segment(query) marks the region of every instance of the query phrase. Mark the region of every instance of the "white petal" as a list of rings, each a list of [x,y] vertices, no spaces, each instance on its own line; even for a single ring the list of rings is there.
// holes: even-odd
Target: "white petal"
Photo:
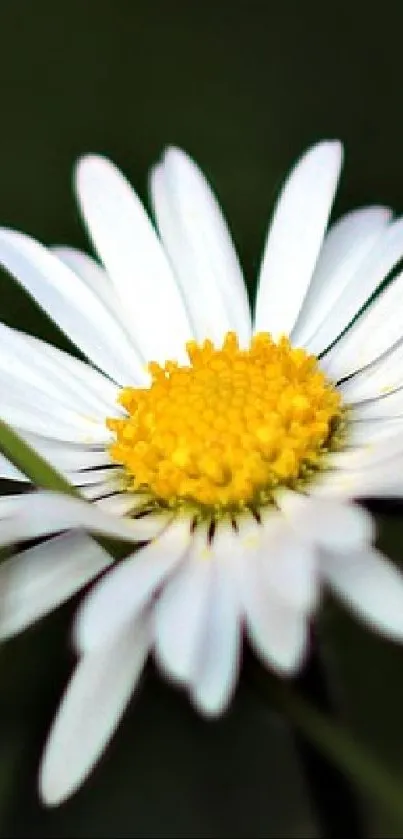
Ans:
[[[383,466],[367,469],[353,469],[346,471],[335,471],[323,472],[310,488],[310,495],[315,498],[337,499],[342,502],[372,497],[396,497],[401,494],[403,487],[403,482],[399,482],[399,476],[394,465],[393,469],[387,469]]]
[[[4,394],[10,385],[21,389],[28,403],[33,389],[40,391],[47,397],[54,400],[56,411],[60,404],[69,409],[99,417],[99,413],[105,419],[105,405],[101,405],[101,412],[99,412],[99,404],[100,400],[96,400],[91,393],[82,393],[76,383],[76,378],[69,382],[69,377],[63,376],[63,368],[48,356],[43,342],[31,342],[29,337],[0,323],[0,386]]]
[[[0,232],[0,262],[17,280],[55,322],[58,326],[94,364],[109,375],[112,379],[121,384],[134,382],[145,383],[149,380],[133,347],[114,317],[81,279],[42,245],[24,234],[2,228]]]
[[[255,531],[260,527],[256,523],[241,523],[239,546],[233,553],[234,569],[237,574],[238,592],[243,608],[249,638],[256,652],[267,665],[284,674],[295,672],[301,664],[306,651],[307,641],[307,617],[303,611],[291,607],[281,598],[267,584],[263,565],[256,550],[261,535]]]
[[[335,497],[347,499],[376,497],[374,498],[400,498],[403,493],[403,457],[398,458],[392,458],[387,462],[375,465],[369,469],[361,468],[340,472],[323,473],[320,478],[311,488],[311,494],[326,497]]]
[[[317,545],[342,552],[356,550],[372,542],[374,538],[374,523],[372,517],[362,507],[350,504],[343,504],[330,500],[308,497],[295,492],[286,491],[278,494],[276,501],[290,525],[302,539]]]
[[[380,463],[369,469],[363,469],[348,473],[349,477],[356,482],[356,496],[364,497],[401,497],[403,489],[403,457],[401,453],[400,456],[391,458],[387,461]]]
[[[126,505],[129,510],[137,505],[133,500],[136,496],[122,488],[121,473],[120,469],[107,469],[109,470],[91,470],[84,472],[66,473],[67,478],[72,485],[78,488],[80,498],[91,500],[96,500],[98,506],[98,500],[106,500],[105,496],[114,496],[116,492],[125,499],[127,499],[127,505],[122,504],[123,509]],[[97,472],[101,474],[105,471],[107,478],[98,480],[96,476]]]
[[[122,304],[129,313],[135,339],[144,359],[164,362],[168,359],[181,359],[185,357],[185,344],[192,336],[183,301],[175,279],[157,236],[138,198],[124,177],[111,162],[101,157],[89,156],[81,160],[77,169],[77,192],[82,212],[95,246],[115,286]]]
[[[121,467],[111,468],[107,466],[103,468],[94,468],[89,470],[69,471],[72,480],[70,481],[77,486],[85,486],[97,483],[110,488],[111,490],[113,486],[116,490],[121,488]]]
[[[217,200],[202,173],[193,161],[179,149],[171,148],[165,153],[162,164],[152,173],[151,188],[156,218],[165,245],[170,256],[182,288],[185,299],[198,332],[203,321],[203,338],[210,337],[216,340],[223,337],[211,333],[204,321],[206,311],[194,308],[200,297],[204,298],[207,311],[217,306],[226,312],[227,328],[236,331],[243,346],[248,346],[251,333],[251,322],[250,309],[243,276],[230,234]],[[210,322],[213,316],[211,311]]]
[[[119,389],[103,375],[83,362],[37,339],[0,324],[0,381],[3,394],[2,410],[3,418],[18,429],[29,443],[40,434],[48,443],[50,439],[78,443],[107,443],[112,437],[105,424],[105,418],[121,414],[122,410],[117,404]]]
[[[301,541],[299,534],[295,534],[285,522],[281,522],[280,527],[273,522],[274,516],[270,515],[262,518],[261,536],[256,561],[261,563],[265,580],[269,588],[290,607],[307,612],[312,611],[317,604],[318,596],[317,563],[316,553],[312,543]]]
[[[165,585],[154,607],[154,628],[156,656],[163,669],[174,679],[180,682],[192,682],[195,674],[202,648],[202,642],[207,619],[213,567],[204,529],[199,529],[193,535],[192,544],[186,560]]]
[[[112,563],[112,558],[93,540],[84,533],[67,533],[24,551],[0,564],[0,635],[2,639],[14,635],[64,602]]]
[[[0,520],[5,519],[14,514],[17,509],[18,511],[21,500],[21,496],[20,492],[15,494],[3,495],[0,496]]]
[[[113,439],[112,434],[107,428],[104,419],[67,407],[32,384],[16,380],[10,370],[8,374],[0,373],[0,389],[2,393],[2,416],[5,421],[17,427],[22,427],[29,432],[46,433],[47,428],[59,434],[60,439],[73,440],[87,438],[88,442],[107,443]],[[37,429],[34,427],[37,420]]]
[[[352,476],[355,480],[355,487],[354,496],[357,498],[361,497],[367,499],[371,498],[384,499],[400,499],[403,495],[403,481],[400,475],[396,473],[392,475],[388,474],[382,474],[372,475],[365,480],[362,474]]]
[[[113,286],[105,269],[88,254],[70,246],[52,246],[50,249],[59,259],[76,273],[104,302],[109,307],[113,309],[118,302]]]
[[[256,579],[245,584],[244,597],[244,604],[248,636],[258,656],[271,667],[282,674],[295,673],[301,665],[306,652],[307,644],[307,616],[303,612],[291,608],[274,595],[270,595],[262,586],[263,580]]]
[[[147,500],[147,496],[140,495],[121,492],[120,494],[107,497],[100,497],[96,502],[98,507],[104,510],[109,514],[115,515],[119,517],[129,515],[135,514],[137,510],[144,506]]]
[[[318,355],[333,343],[350,323],[387,275],[403,256],[403,218],[392,223],[378,239],[375,245],[361,265],[354,278],[348,285],[334,305],[329,315],[306,345],[309,352]],[[336,379],[348,375],[376,358],[381,352],[381,345],[385,349],[394,344],[396,331],[395,320],[392,321],[390,336],[388,330],[379,331],[379,320],[394,313],[403,292],[403,283],[396,289],[397,280],[395,280],[369,308],[325,357],[323,363],[331,376]],[[372,336],[372,329],[377,330],[379,334]]]
[[[180,220],[167,177],[166,169],[161,165],[157,165],[151,172],[150,185],[153,200],[154,212],[165,249],[172,263],[175,267],[176,276],[181,289],[192,328],[196,339],[201,342],[208,337],[219,345],[225,332],[229,329],[229,322],[217,284],[206,286],[194,281],[194,266],[191,252],[187,245],[187,241],[180,224]]]
[[[336,593],[363,619],[383,634],[398,641],[403,641],[403,575],[396,567],[376,550],[367,550],[346,556],[326,553],[323,558],[323,574]]]
[[[85,418],[80,422],[78,414],[66,410],[63,417],[55,412],[47,400],[36,398],[35,404],[28,405],[22,395],[9,395],[9,404],[2,404],[1,414],[4,421],[13,427],[19,433],[35,434],[74,444],[87,443],[91,445],[106,445],[112,442],[112,435],[105,426],[98,422]],[[45,407],[51,408],[50,414]]]
[[[117,404],[120,388],[103,374],[88,364],[30,335],[26,335],[25,337],[31,352],[35,350],[37,360],[40,352],[41,365],[48,370],[54,369],[54,374],[62,378],[70,390],[74,389],[82,399],[89,400],[92,408],[95,404],[101,407],[104,412],[107,408],[107,415],[112,416],[121,411]],[[128,384],[136,384],[132,374]]]
[[[307,342],[315,333],[347,286],[353,280],[358,269],[391,219],[391,211],[383,207],[368,207],[347,213],[331,227],[325,238],[308,291],[296,324],[292,332],[293,343],[300,346]]]
[[[398,433],[403,434],[403,416],[390,419],[384,419],[372,418],[360,420],[352,420],[349,427],[348,436],[348,448],[367,446],[379,441],[391,439]]]
[[[38,491],[23,495],[14,501],[13,515],[2,522],[0,528],[0,545],[10,544],[24,540],[33,539],[68,529],[83,528],[130,542],[144,541],[155,536],[165,527],[169,520],[168,516],[151,514],[139,519],[119,519],[103,512],[94,505],[68,496],[51,492]]]
[[[241,621],[240,606],[236,588],[232,558],[233,542],[239,537],[231,530],[223,527],[218,529],[214,537],[211,561],[213,565],[208,608],[200,654],[200,660],[191,690],[192,699],[197,708],[206,715],[216,715],[221,713],[228,705],[236,685],[239,670],[241,646]]]
[[[275,338],[284,333],[289,334],[294,326],[309,285],[323,240],[340,172],[342,160],[342,148],[339,142],[323,142],[310,149],[295,166],[285,184],[276,207],[266,243],[260,274],[256,304],[255,331],[269,331]]]
[[[111,574],[94,587],[84,601],[77,614],[74,632],[75,642],[78,649],[85,652],[110,642],[114,635],[121,631],[122,627],[136,615],[153,595],[164,579],[182,559],[188,549],[190,541],[190,522],[178,521],[167,527],[164,533],[139,551],[119,564]]]
[[[231,329],[233,322],[218,284],[211,281],[211,274],[207,273],[207,284],[200,275],[200,268],[196,263],[184,224],[167,171],[162,164],[152,170],[151,181],[155,215],[164,246],[175,269],[177,279],[181,289],[195,337],[200,342],[208,338],[220,347],[226,333]]]
[[[79,489],[80,498],[93,502],[98,506],[100,499],[105,500],[105,496],[107,496],[114,492],[118,491],[116,487],[112,485],[112,488],[106,481],[94,482],[90,480],[82,482],[81,486],[79,486],[72,480],[70,475],[70,482],[73,486],[78,486]],[[90,476],[91,472],[87,473],[84,473],[85,477]],[[124,496],[126,497],[126,492],[123,492]]]
[[[74,248],[61,246],[57,246],[50,249],[55,253],[57,257],[75,272],[103,302],[109,310],[114,313],[118,321],[130,337],[132,332],[132,325],[125,309],[117,295],[116,290],[104,268],[91,257],[87,254]]]
[[[60,442],[36,434],[24,433],[22,436],[25,441],[54,466],[57,470],[65,470],[71,473],[83,470],[106,466],[111,463],[110,455],[103,447],[93,448],[87,444],[73,444],[62,441]]]
[[[389,421],[403,417],[403,388],[399,388],[398,390],[385,394],[380,397],[361,402],[355,405],[352,416],[355,422],[364,422],[372,420],[377,420],[383,423],[384,420]],[[397,425],[396,430],[399,430]]]
[[[388,351],[378,360],[338,385],[338,390],[342,393],[345,403],[354,404],[369,399],[374,399],[382,397],[402,387],[403,383],[403,342],[400,341]]]
[[[10,480],[16,481],[29,482],[29,480],[26,476],[4,457],[4,455],[0,454],[0,478]]]
[[[109,276],[103,267],[87,253],[73,247],[60,245],[54,245],[50,249],[55,255],[85,281],[92,290],[101,296],[106,294],[109,302],[114,298],[114,289]]]
[[[69,416],[62,419],[47,414],[37,406],[28,405],[15,397],[12,404],[2,407],[2,419],[9,423],[26,442],[35,448],[35,441],[39,441],[38,450],[47,459],[51,459],[56,451],[54,465],[62,471],[70,464],[65,462],[69,452],[77,447],[83,451],[88,451],[88,467],[90,467],[92,458],[91,452],[100,451],[104,453],[101,462],[110,462],[105,453],[105,449],[113,440],[112,433],[100,423],[84,419],[79,423],[77,415],[70,425],[68,421]],[[99,458],[94,457],[95,461],[99,462]]]
[[[352,470],[362,469],[368,473],[376,467],[394,462],[396,469],[403,456],[403,437],[399,429],[397,433],[391,434],[386,437],[380,437],[375,439],[366,445],[333,453],[328,459],[329,468],[335,470],[345,470],[349,472]]]
[[[41,796],[45,804],[52,806],[59,804],[75,792],[85,780],[107,745],[114,733],[142,671],[149,650],[149,631],[142,617],[116,639],[114,644],[86,655],[80,660],[66,691],[49,735],[41,765],[39,783]]]
[[[104,376],[85,363],[37,338],[27,335],[0,323],[0,377],[4,392],[7,379],[18,388],[34,387],[42,392],[46,397],[54,400],[56,409],[61,405],[81,413],[86,417],[91,416],[104,422],[106,416],[112,416],[118,413],[117,402],[119,389]]]

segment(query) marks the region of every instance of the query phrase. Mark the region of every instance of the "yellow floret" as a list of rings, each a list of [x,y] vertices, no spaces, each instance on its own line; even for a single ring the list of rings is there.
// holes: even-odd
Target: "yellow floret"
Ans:
[[[222,509],[237,509],[270,498],[270,490],[281,485],[291,485],[317,465],[323,453],[328,449],[333,430],[342,418],[340,396],[319,368],[316,359],[300,348],[294,349],[284,337],[276,344],[268,333],[254,335],[249,349],[240,350],[235,333],[228,333],[220,350],[216,349],[209,339],[198,345],[194,340],[187,344],[188,367],[169,360],[164,366],[151,362],[148,367],[152,381],[147,389],[126,388],[121,391],[120,400],[128,416],[107,420],[107,424],[117,437],[111,447],[112,458],[125,467],[129,490],[150,492],[157,501],[172,506],[185,503]]]

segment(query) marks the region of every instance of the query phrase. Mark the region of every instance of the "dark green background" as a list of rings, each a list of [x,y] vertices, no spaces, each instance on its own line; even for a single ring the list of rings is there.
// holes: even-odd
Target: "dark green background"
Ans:
[[[86,245],[71,192],[71,170],[76,157],[87,151],[108,153],[124,170],[145,198],[148,169],[168,143],[180,144],[198,160],[210,178],[226,210],[251,285],[258,265],[267,221],[279,183],[295,158],[310,143],[322,137],[340,137],[346,144],[346,167],[334,214],[367,202],[390,203],[398,213],[403,210],[402,7],[401,3],[299,3],[183,1],[162,2],[3,0],[0,9],[0,224],[21,228],[46,242]],[[36,799],[35,776],[43,739],[72,663],[66,636],[72,611],[71,604],[3,648],[0,658],[0,835],[7,837],[239,837],[312,836],[314,829],[304,788],[287,734],[244,680],[227,718],[207,725],[193,713],[187,702],[150,671],[96,773],[75,798],[58,810],[45,812]],[[321,623],[327,657],[353,732],[398,771],[403,771],[403,651],[372,636],[330,604]],[[5,320],[60,342],[61,338],[7,277],[0,281],[0,315]],[[383,507],[379,516],[381,541],[397,561],[401,560],[403,531],[400,507]],[[371,835],[395,835],[386,816],[369,800],[364,801]]]

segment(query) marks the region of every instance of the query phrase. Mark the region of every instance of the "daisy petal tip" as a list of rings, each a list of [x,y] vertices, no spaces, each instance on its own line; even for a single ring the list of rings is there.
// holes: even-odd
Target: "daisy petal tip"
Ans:
[[[308,654],[307,622],[304,622],[304,626],[300,631],[298,639],[294,639],[294,643],[284,645],[283,649],[278,649],[270,662],[273,669],[280,677],[287,678],[295,677],[299,673],[305,662]]]
[[[322,154],[327,156],[337,162],[342,163],[344,155],[344,147],[342,142],[338,139],[326,139],[328,140],[323,140],[311,147],[310,151],[314,154]]]
[[[84,188],[90,183],[92,178],[99,176],[102,172],[102,170],[115,168],[113,164],[104,156],[94,152],[90,152],[80,157],[76,163],[74,173],[74,183],[77,191],[79,191]]]
[[[193,705],[197,713],[203,717],[207,722],[213,722],[217,720],[224,715],[227,710],[228,706],[229,700],[224,703],[220,703],[219,705],[202,702],[196,697],[193,697],[192,700]]]
[[[38,792],[41,803],[48,809],[55,808],[62,804],[75,792],[75,788],[66,787],[59,783],[59,779],[57,773],[51,772],[47,763],[45,756],[40,767],[38,785]]]
[[[369,609],[360,613],[360,609],[355,606],[355,611],[358,612],[358,616],[367,627],[387,641],[401,645],[403,642],[403,599],[402,597],[401,609],[396,609],[396,604],[392,604],[392,608],[388,609],[383,612],[380,608]],[[354,609],[355,603],[346,605],[353,605]]]
[[[76,179],[80,177],[85,174],[86,170],[91,167],[99,161],[100,157],[99,155],[93,152],[89,152],[80,156],[77,160],[75,164],[75,173]]]
[[[163,154],[163,162],[171,162],[187,160],[188,156],[181,148],[172,144],[165,147]]]
[[[285,645],[283,649],[280,648],[267,650],[259,644],[254,643],[254,639],[252,638],[252,646],[255,648],[255,652],[260,661],[280,678],[291,678],[297,675],[306,660],[307,652],[307,648],[306,643],[301,641],[299,644]]]
[[[403,573],[390,560],[375,549],[367,548],[347,556],[325,554],[324,559],[324,569],[325,577],[335,593],[370,627],[384,637],[399,643],[403,643]]]
[[[318,176],[323,172],[332,172],[335,186],[338,180],[343,163],[344,151],[342,143],[338,140],[322,140],[308,148],[296,162],[295,167],[296,171],[310,170]]]
[[[228,712],[229,707],[235,691],[235,685],[232,685],[231,688],[224,693],[204,693],[202,695],[195,689],[192,693],[191,700],[196,711],[207,721],[212,721],[217,720]]]
[[[181,667],[173,667],[170,660],[167,659],[163,645],[159,644],[155,644],[154,653],[155,662],[163,675],[164,679],[175,689],[185,687],[188,681],[188,677]]]
[[[165,148],[162,160],[162,166],[170,169],[173,175],[177,173],[178,177],[180,174],[184,177],[190,175],[194,177],[195,174],[199,175],[200,173],[197,165],[191,156],[181,148],[174,145],[170,145]]]
[[[384,600],[386,607],[383,612],[379,605],[378,608],[374,607],[373,612],[369,611],[368,614],[363,616],[374,631],[384,638],[397,644],[403,644],[403,590],[400,584],[394,593],[394,598],[385,591]],[[380,597],[382,592],[380,587]]]
[[[279,659],[274,668],[278,675],[284,678],[293,678],[299,673],[306,659],[307,654],[307,650],[302,650],[296,655]]]
[[[93,652],[110,643],[113,639],[113,631],[109,631],[109,626],[99,621],[95,621],[91,620],[91,613],[88,617],[88,613],[85,599],[83,605],[78,611],[75,617],[70,637],[70,642],[75,653],[81,655]]]

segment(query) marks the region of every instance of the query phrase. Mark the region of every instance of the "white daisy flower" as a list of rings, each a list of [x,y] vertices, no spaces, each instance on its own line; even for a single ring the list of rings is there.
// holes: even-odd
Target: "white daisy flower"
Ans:
[[[50,734],[41,769],[40,788],[46,803],[59,803],[82,783],[111,737],[151,651],[165,673],[187,691],[195,706],[206,715],[217,715],[227,707],[237,682],[243,630],[262,661],[281,674],[295,673],[306,654],[308,623],[326,583],[364,620],[392,639],[403,640],[403,576],[373,546],[374,532],[370,516],[353,498],[402,495],[403,432],[402,312],[403,278],[401,274],[356,318],[361,309],[403,255],[403,220],[392,221],[390,210],[375,206],[348,213],[325,233],[342,162],[341,144],[324,141],[307,152],[294,168],[281,193],[267,239],[252,318],[241,269],[220,208],[197,166],[178,149],[169,149],[150,177],[156,230],[126,180],[109,161],[92,155],[79,161],[76,184],[80,206],[101,264],[72,248],[47,248],[22,233],[0,229],[0,261],[89,360],[87,364],[33,337],[0,325],[1,417],[81,491],[86,501],[40,491],[5,497],[0,504],[0,546],[19,542],[23,550],[0,566],[0,636],[16,634],[105,571],[84,599],[75,620],[74,639],[80,659]],[[128,543],[126,560],[115,562],[85,531],[106,534]],[[3,458],[1,477],[20,481],[23,476]],[[48,541],[24,548],[23,542],[46,536]]]

